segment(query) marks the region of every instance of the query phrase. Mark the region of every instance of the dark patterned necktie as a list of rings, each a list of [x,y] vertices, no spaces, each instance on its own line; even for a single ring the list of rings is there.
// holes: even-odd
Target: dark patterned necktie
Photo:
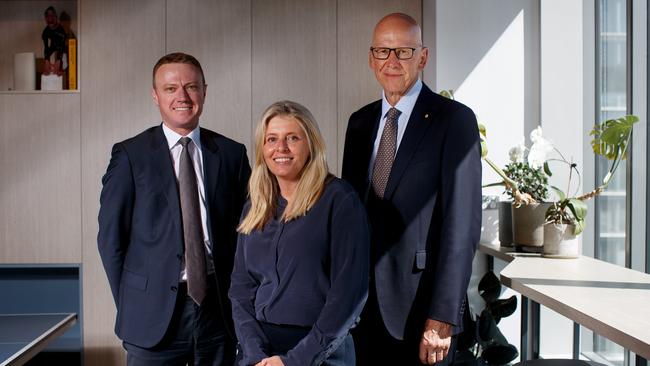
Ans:
[[[185,266],[187,278],[188,293],[193,300],[200,306],[206,295],[207,289],[207,283],[206,262],[197,183],[196,176],[189,150],[188,145],[192,140],[187,137],[183,137],[179,140],[182,147],[179,168],[179,184],[180,198],[185,249]]]
[[[381,137],[374,164],[372,176],[372,187],[377,197],[383,198],[394,159],[396,150],[397,140],[397,126],[398,118],[401,112],[394,107],[389,109],[387,114],[386,121]]]

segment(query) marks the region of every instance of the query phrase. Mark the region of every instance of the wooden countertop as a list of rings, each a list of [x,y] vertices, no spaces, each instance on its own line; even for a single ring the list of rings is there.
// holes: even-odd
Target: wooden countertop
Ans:
[[[650,275],[595,259],[582,256],[576,259],[558,259],[544,258],[538,255],[513,252],[515,248],[505,248],[489,244],[479,244],[479,250],[510,263],[500,273],[501,280],[504,285],[615,342],[646,359],[650,359]]]

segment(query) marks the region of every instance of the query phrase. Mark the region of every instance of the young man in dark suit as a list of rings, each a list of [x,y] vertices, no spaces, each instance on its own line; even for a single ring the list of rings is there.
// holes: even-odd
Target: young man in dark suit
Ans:
[[[236,244],[236,228],[245,198],[250,169],[244,146],[217,133],[198,127],[207,88],[200,63],[192,56],[181,53],[172,53],[161,58],[154,67],[152,96],[162,115],[162,123],[113,146],[111,161],[104,176],[100,201],[98,247],[117,308],[115,331],[127,351],[127,364],[132,365],[233,365],[235,352],[235,340],[227,294]]]
[[[342,177],[353,185],[366,204],[371,226],[371,281],[369,298],[354,335],[359,365],[390,365],[449,364],[453,358],[455,335],[460,329],[473,256],[479,240],[481,221],[481,165],[479,135],[475,115],[466,106],[433,93],[419,78],[428,58],[428,49],[422,45],[421,30],[416,21],[408,15],[395,13],[386,16],[376,25],[369,54],[369,64],[383,90],[382,100],[369,104],[351,115],[346,133]]]

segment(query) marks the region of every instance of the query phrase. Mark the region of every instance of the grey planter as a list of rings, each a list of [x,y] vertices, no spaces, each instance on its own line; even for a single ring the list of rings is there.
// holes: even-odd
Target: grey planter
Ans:
[[[545,213],[552,203],[534,203],[536,204],[522,205],[519,207],[512,206],[513,243],[517,246],[521,246],[523,250],[536,251],[541,251],[544,241],[544,235]]]
[[[580,243],[578,237],[573,234],[575,227],[573,224],[560,224],[550,223],[545,225],[544,230],[544,238],[543,255],[547,257],[558,258],[578,258],[580,255]]]
[[[499,230],[498,235],[499,241],[501,246],[506,247],[511,247],[513,244],[512,214],[512,202],[508,201],[502,201],[497,203],[498,210],[498,214]]]

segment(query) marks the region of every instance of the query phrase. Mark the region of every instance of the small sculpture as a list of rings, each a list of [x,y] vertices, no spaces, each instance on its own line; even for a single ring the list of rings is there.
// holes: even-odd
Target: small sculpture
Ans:
[[[64,57],[66,50],[66,32],[60,23],[55,8],[51,6],[44,11],[44,17],[47,24],[42,33],[42,38],[44,45],[44,54],[45,64],[43,72],[43,75],[55,74],[60,77],[63,73],[63,70],[67,67],[67,63]]]

